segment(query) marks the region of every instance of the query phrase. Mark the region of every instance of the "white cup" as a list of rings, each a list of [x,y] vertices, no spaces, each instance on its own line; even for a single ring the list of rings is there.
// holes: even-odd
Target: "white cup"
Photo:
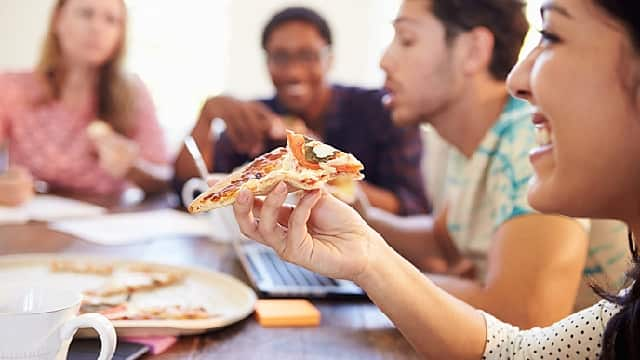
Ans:
[[[0,359],[23,360],[59,360],[66,359],[72,337],[79,328],[94,328],[100,336],[101,346],[98,360],[108,360],[112,359],[116,346],[116,333],[110,321],[100,314],[89,314],[77,315],[81,304],[82,295],[75,291],[37,285],[30,286],[26,285],[11,284],[0,286]]]
[[[233,213],[233,209],[231,206],[212,210],[202,216],[207,217],[215,230],[212,235],[212,239],[218,241],[227,243],[244,238],[240,230]],[[181,196],[186,207],[192,202],[196,193],[205,193],[209,188],[208,184],[200,178],[193,178],[186,182],[182,189]],[[221,178],[227,174],[217,174],[210,177],[215,179],[217,175]]]

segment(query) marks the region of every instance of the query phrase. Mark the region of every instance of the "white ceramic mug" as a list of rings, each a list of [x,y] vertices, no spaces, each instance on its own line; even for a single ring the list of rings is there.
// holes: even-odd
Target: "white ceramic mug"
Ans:
[[[225,207],[210,211],[206,214],[205,214],[214,226],[216,232],[212,235],[212,239],[222,242],[231,242],[243,238],[234,216],[232,207]],[[192,202],[196,193],[205,193],[209,188],[208,184],[200,178],[192,178],[184,184],[181,194],[182,200],[184,205],[187,206]],[[227,174],[216,174],[209,177],[213,179],[225,177]]]
[[[94,328],[100,336],[101,346],[98,360],[108,360],[112,359],[116,346],[116,333],[110,321],[100,314],[89,314],[77,315],[81,304],[82,294],[71,290],[55,288],[42,285],[26,285],[13,284],[0,286],[0,359],[23,360],[59,360],[66,359],[72,337],[79,328]]]

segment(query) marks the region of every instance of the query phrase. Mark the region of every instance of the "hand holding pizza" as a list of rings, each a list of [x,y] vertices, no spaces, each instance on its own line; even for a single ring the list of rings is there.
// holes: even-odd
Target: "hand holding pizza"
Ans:
[[[351,154],[343,152],[319,141],[288,130],[286,148],[279,148],[258,157],[248,164],[213,184],[211,188],[193,201],[188,208],[190,212],[195,213],[231,205],[241,230],[248,237],[273,248],[284,259],[331,277],[355,280],[364,273],[373,257],[371,252],[386,247],[386,243],[360,216],[353,208],[328,193],[324,185],[333,181],[355,181],[363,179],[363,165]],[[283,206],[288,193],[293,191],[304,191],[304,195],[295,207]],[[265,201],[254,198],[261,195],[266,195]]]
[[[87,130],[89,137],[93,142],[97,153],[100,166],[103,169],[110,175],[116,178],[124,178],[129,170],[133,167],[138,159],[139,153],[139,148],[137,144],[129,139],[117,133],[106,123],[100,121],[96,121],[89,125]]]
[[[383,239],[369,227],[353,208],[329,194],[324,190],[315,190],[306,193],[295,208],[283,206],[287,193],[287,186],[281,182],[263,201],[256,199],[250,191],[243,190],[234,204],[234,213],[241,230],[246,236],[272,248],[284,259],[329,277],[354,280],[364,273],[373,257],[372,252],[381,246],[387,246]]]

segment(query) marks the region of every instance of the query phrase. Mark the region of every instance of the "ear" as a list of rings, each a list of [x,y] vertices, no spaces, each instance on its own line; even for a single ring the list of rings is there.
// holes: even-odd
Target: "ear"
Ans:
[[[488,71],[493,55],[495,43],[495,38],[492,32],[485,27],[477,27],[462,35],[466,38],[463,41],[465,42],[464,47],[463,71],[468,75],[475,74],[479,72]]]
[[[328,55],[326,59],[325,70],[327,73],[333,66],[334,60],[334,56],[333,49],[330,48],[329,51]]]

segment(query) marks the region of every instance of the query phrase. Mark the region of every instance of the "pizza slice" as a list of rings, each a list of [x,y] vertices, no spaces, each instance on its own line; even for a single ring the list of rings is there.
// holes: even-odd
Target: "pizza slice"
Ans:
[[[143,291],[149,291],[174,285],[183,280],[185,274],[178,272],[143,271],[137,268],[131,271],[120,274],[108,280],[99,287],[94,289],[86,290],[83,294],[93,297],[109,297]]]
[[[104,264],[84,262],[72,260],[55,260],[50,263],[50,271],[56,273],[66,273],[87,274],[92,275],[107,276],[113,274],[113,266],[108,264]]]
[[[246,189],[257,195],[267,195],[280,182],[288,183],[290,191],[305,190],[314,190],[322,187],[328,182],[339,178],[343,179],[360,180],[364,178],[362,173],[363,165],[351,154],[340,151],[319,141],[288,131],[286,148],[281,147],[260,156],[248,164],[239,169],[217,183],[206,192],[197,197],[190,205],[188,209],[192,214],[227,206],[233,204],[241,190]]]
[[[219,316],[218,314],[209,312],[203,306],[193,307],[178,305],[143,307],[137,306],[129,303],[126,303],[99,311],[108,319],[113,321],[118,320],[200,320],[213,318]]]

